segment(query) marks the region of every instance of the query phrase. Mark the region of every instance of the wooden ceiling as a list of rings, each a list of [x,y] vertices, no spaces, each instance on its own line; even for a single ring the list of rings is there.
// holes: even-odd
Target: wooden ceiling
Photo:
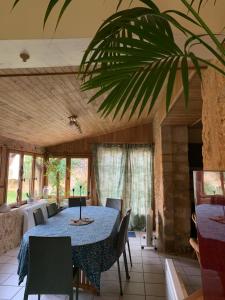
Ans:
[[[190,83],[190,91],[189,102],[186,108],[185,103],[183,92],[181,91],[180,95],[175,102],[168,113],[167,113],[166,117],[163,122],[163,125],[183,125],[192,126],[199,122],[201,120],[202,114],[202,106],[201,85],[201,81],[197,74],[194,74],[191,79],[189,85]]]
[[[101,119],[97,111],[100,100],[92,104],[86,104],[91,96],[90,92],[81,92],[79,82],[74,74],[76,70],[71,67],[58,67],[60,68],[30,69],[26,69],[0,70],[0,105],[1,109],[0,118],[0,135],[9,138],[41,146],[48,146],[66,142],[82,138],[105,134],[117,130],[135,126],[147,123],[152,119],[146,115],[139,119],[135,118],[128,123],[128,116],[121,120]],[[70,127],[68,117],[72,115],[77,115],[82,131],[82,135],[77,131],[75,127]]]

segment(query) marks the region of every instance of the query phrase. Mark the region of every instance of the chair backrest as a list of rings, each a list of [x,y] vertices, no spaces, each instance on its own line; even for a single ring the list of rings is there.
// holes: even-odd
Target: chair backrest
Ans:
[[[122,212],[122,206],[123,202],[122,199],[110,198],[106,198],[106,207],[114,208],[115,209],[121,212]]]
[[[57,204],[56,203],[52,203],[48,205],[47,204],[47,209],[48,217],[51,217],[57,214],[58,212]]]
[[[36,226],[41,224],[45,224],[45,221],[43,213],[41,208],[36,209],[33,213],[34,219],[34,221]]]
[[[32,294],[68,294],[71,292],[73,281],[73,267],[72,256],[71,237],[41,237],[29,236],[29,257],[27,283],[26,288],[28,289],[28,293]]]
[[[68,206],[71,207],[79,207],[80,205],[80,199],[81,201],[81,206],[86,206],[86,196],[83,196],[79,197],[69,197],[68,200]]]
[[[127,241],[128,233],[128,228],[130,219],[131,209],[128,209],[125,216],[123,217],[121,222],[119,228],[117,235],[117,256],[120,257],[120,256],[124,250],[125,249],[125,245]]]

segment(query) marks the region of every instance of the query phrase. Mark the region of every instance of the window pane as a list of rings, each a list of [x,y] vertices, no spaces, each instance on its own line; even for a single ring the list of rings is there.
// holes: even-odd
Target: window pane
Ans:
[[[88,194],[88,158],[73,158],[71,159],[70,182],[70,195],[79,196],[80,194],[80,186],[82,186],[82,191],[81,189],[82,195],[87,196]],[[74,192],[73,194],[73,190],[74,188]]]
[[[21,158],[20,154],[12,153],[9,154],[8,171],[8,179],[7,198],[7,202],[8,204],[13,203],[15,203],[17,198],[17,191],[19,187],[19,177],[20,159]]]
[[[31,194],[32,176],[32,172],[33,156],[29,155],[24,155],[23,164],[23,174],[22,191],[22,200],[24,200],[28,198],[27,195],[28,194],[26,193]]]
[[[43,158],[41,157],[36,157],[35,162],[35,171],[34,192],[34,197],[36,198],[40,198],[42,197],[42,193],[43,173]]]
[[[224,183],[222,179],[223,178],[222,173],[223,172],[204,172],[204,193],[207,195],[223,195],[223,187]]]
[[[62,199],[65,197],[65,189],[66,169],[66,158],[50,158],[48,163],[47,166],[48,182],[49,190],[49,194],[50,198],[55,198],[57,194],[57,185],[58,187],[59,198]]]

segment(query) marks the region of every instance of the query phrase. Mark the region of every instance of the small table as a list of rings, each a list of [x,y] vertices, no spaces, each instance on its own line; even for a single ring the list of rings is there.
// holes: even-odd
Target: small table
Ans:
[[[116,260],[116,252],[114,246],[114,242],[119,224],[120,220],[120,216],[118,211],[114,209],[106,207],[91,206],[87,207],[82,207],[82,217],[88,217],[94,220],[94,222],[85,226],[74,226],[70,225],[70,219],[79,218],[79,207],[67,208],[48,220],[45,224],[36,226],[27,231],[24,235],[22,240],[18,257],[19,263],[18,270],[19,280],[19,284],[22,282],[28,271],[28,258],[29,236],[70,236],[71,240],[73,255],[73,262],[75,267],[77,267],[83,271],[88,279],[99,292],[100,288],[100,281],[101,273],[109,269],[113,265]]]

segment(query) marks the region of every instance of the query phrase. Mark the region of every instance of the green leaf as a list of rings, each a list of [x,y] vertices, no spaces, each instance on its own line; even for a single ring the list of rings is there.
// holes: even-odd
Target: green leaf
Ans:
[[[55,6],[59,1],[60,0],[50,0],[48,6],[44,17],[43,28],[44,28],[50,14]]]
[[[72,1],[73,0],[65,0],[63,5],[60,11],[57,21],[55,29],[57,29],[57,28],[62,17],[66,9]]]
[[[199,66],[198,60],[194,54],[195,53],[190,53],[189,56],[190,57],[193,64],[198,75],[201,80],[202,80],[202,77],[200,65]]]
[[[168,112],[170,104],[172,96],[172,94],[176,77],[177,70],[178,68],[179,58],[180,57],[176,58],[174,62],[173,62],[171,67],[169,76],[167,85],[166,102],[166,109]]]
[[[18,4],[20,0],[15,0],[14,4],[13,5],[12,9]]]
[[[183,87],[185,101],[185,105],[187,108],[189,97],[189,79],[188,72],[189,74],[188,66],[187,57],[183,57],[181,64],[182,79]]]

